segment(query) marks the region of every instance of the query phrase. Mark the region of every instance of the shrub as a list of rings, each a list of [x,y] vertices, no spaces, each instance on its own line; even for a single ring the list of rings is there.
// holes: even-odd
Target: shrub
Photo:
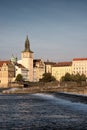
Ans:
[[[18,74],[15,80],[18,82],[23,82],[24,80],[23,81],[23,76],[20,74]]]

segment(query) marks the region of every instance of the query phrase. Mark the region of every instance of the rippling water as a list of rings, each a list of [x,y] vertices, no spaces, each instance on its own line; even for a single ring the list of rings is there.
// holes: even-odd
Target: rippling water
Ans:
[[[7,130],[47,130],[63,130],[61,129],[68,130],[76,130],[74,129],[79,130],[83,129],[86,130],[87,128],[87,106],[86,104],[74,103],[57,98],[51,95],[43,94],[26,94],[12,95],[7,94],[9,95],[0,95],[0,129]]]

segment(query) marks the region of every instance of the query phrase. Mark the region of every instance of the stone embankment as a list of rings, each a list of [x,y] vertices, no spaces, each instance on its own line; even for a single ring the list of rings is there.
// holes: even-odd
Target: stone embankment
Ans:
[[[2,93],[41,93],[56,92],[60,92],[69,93],[78,94],[87,95],[87,86],[70,86],[64,85],[66,86],[60,86],[59,84],[52,86],[54,85],[49,85],[47,84],[43,86],[30,86],[26,88],[22,87],[21,88],[19,87],[15,88],[17,87],[13,88],[12,88],[5,90],[3,90]]]

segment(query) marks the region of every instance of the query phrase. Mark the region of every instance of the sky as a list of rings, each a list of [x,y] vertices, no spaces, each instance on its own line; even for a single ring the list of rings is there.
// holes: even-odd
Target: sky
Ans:
[[[24,49],[25,39],[26,41],[26,38],[27,34],[30,42],[30,47],[31,49],[34,53],[34,59],[38,59],[41,58],[45,60],[54,61],[70,61],[74,58],[83,58],[87,57],[87,0],[0,0],[0,60],[9,59],[11,58],[12,54],[18,57],[18,59],[21,59],[21,53]]]

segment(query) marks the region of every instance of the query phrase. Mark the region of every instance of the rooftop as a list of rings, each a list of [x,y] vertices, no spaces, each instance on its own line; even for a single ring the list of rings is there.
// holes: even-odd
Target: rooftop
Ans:
[[[12,63],[9,61],[0,61],[0,67],[2,67],[5,62],[7,65]]]
[[[87,58],[74,58],[73,61],[78,61],[87,60]]]
[[[60,67],[67,66],[71,66],[72,64],[71,60],[70,62],[59,62],[54,65],[54,67]]]

